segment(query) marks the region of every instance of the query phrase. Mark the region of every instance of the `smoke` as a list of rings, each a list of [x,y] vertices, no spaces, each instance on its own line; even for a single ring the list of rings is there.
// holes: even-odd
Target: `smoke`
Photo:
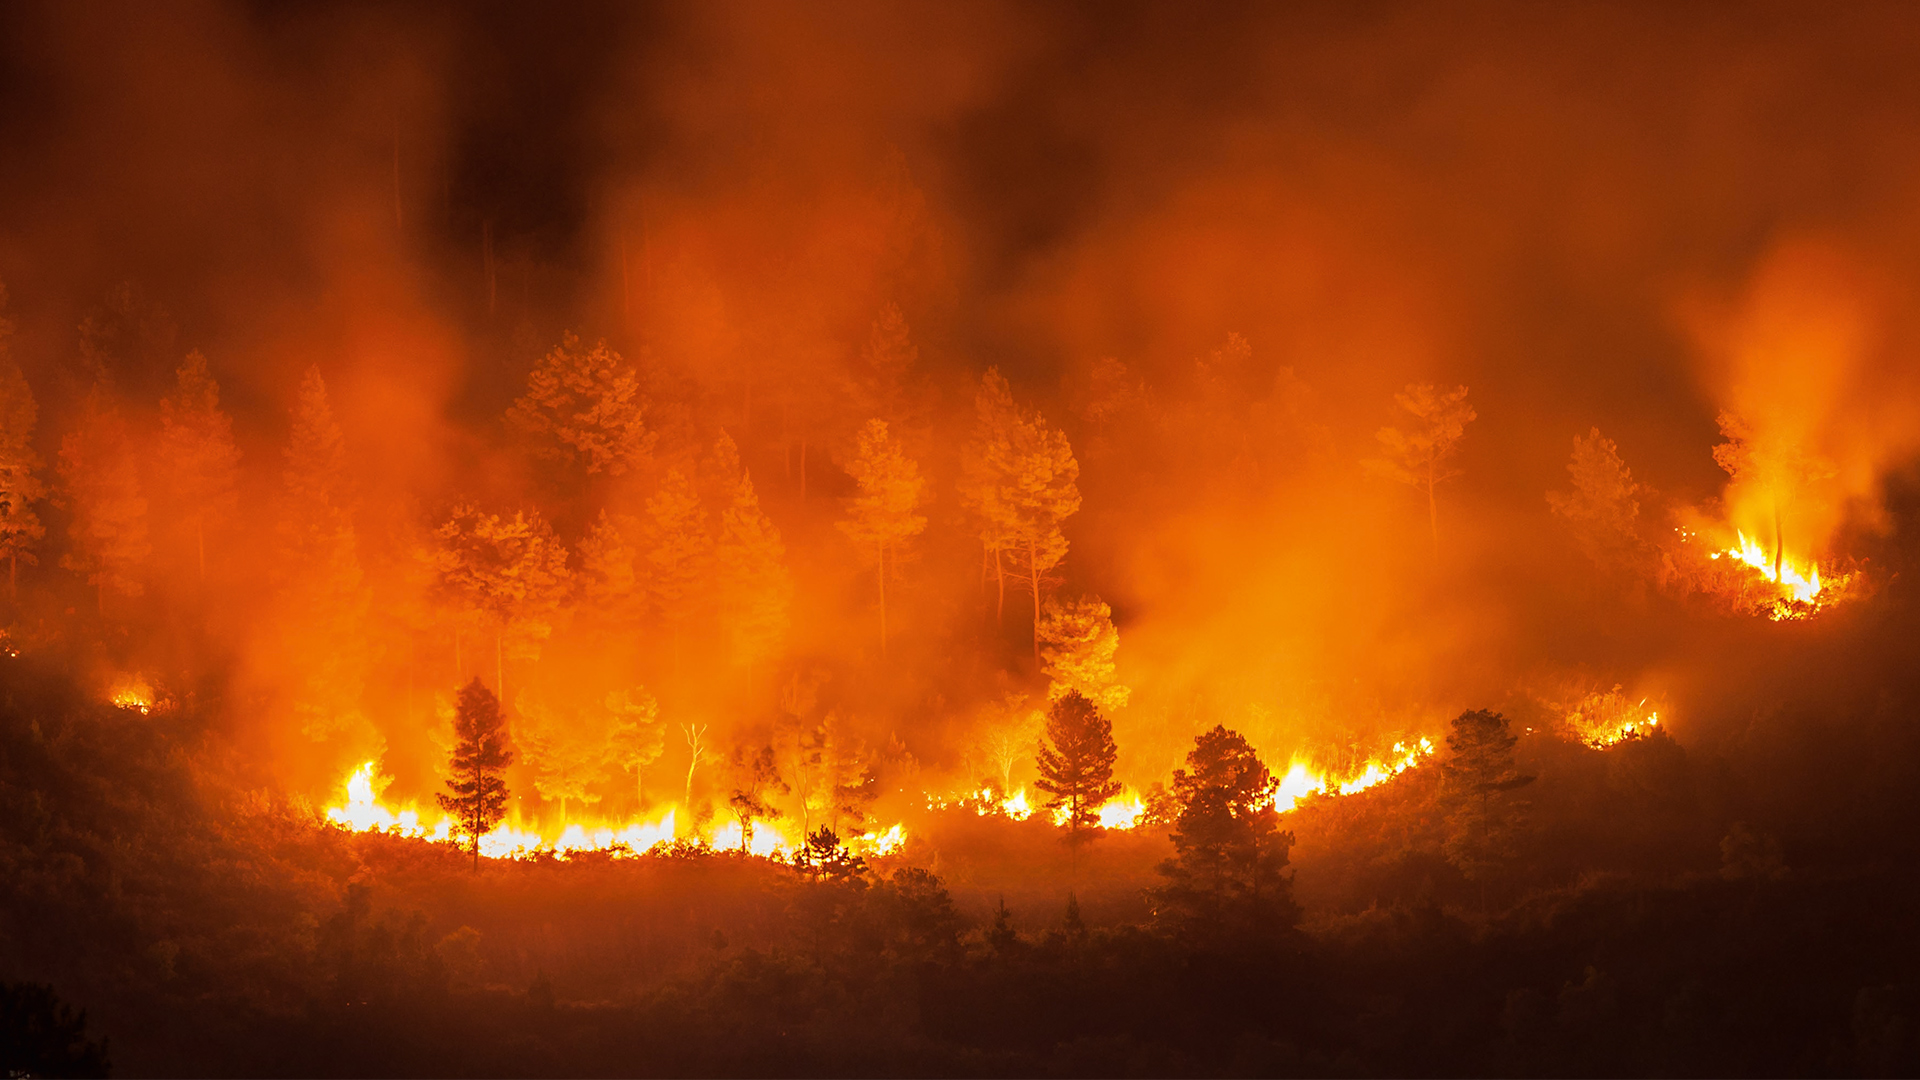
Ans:
[[[1913,267],[1912,28],[1896,7],[1825,13],[1636,6],[1406,5],[1188,12],[1156,5],[664,5],[634,10],[410,6],[270,9],[207,3],[135,8],[43,4],[9,12],[7,159],[0,168],[0,267],[23,330],[14,351],[43,397],[42,457],[51,460],[78,401],[59,399],[81,321],[119,281],[134,281],[211,360],[244,455],[243,494],[206,635],[286,772],[315,787],[383,747],[403,786],[432,787],[434,694],[483,670],[434,611],[412,554],[457,502],[543,515],[574,550],[602,509],[639,516],[670,467],[710,486],[724,432],[781,532],[797,592],[779,662],[747,679],[709,642],[671,660],[662,640],[610,643],[561,627],[538,659],[496,659],[507,681],[560,698],[649,683],[672,719],[662,778],[689,765],[679,725],[712,723],[727,744],[768,741],[781,717],[842,718],[875,750],[898,741],[928,772],[966,784],[987,703],[1043,699],[1018,601],[1001,614],[954,487],[980,373],[991,366],[1074,444],[1086,497],[1055,592],[1107,600],[1120,629],[1122,772],[1144,787],[1213,722],[1243,728],[1270,757],[1370,752],[1468,706],[1502,702],[1532,673],[1584,667],[1627,682],[1663,661],[1597,616],[1593,575],[1546,508],[1572,437],[1598,426],[1647,486],[1646,528],[1725,496],[1720,522],[1769,539],[1784,479],[1729,479],[1712,457],[1722,412],[1738,418],[1767,459],[1800,461],[1784,535],[1804,557],[1831,556],[1846,524],[1875,521],[1881,477],[1912,461],[1920,407],[1906,355],[1915,327],[1897,284]],[[303,373],[319,367],[350,455],[360,564],[370,596],[364,705],[373,733],[309,758],[286,734],[287,688],[310,659],[265,642],[291,617],[268,588],[288,412]],[[914,343],[909,444],[931,480],[930,526],[890,596],[891,651],[881,661],[866,569],[836,529],[873,325],[894,304]],[[613,479],[558,478],[500,421],[535,363],[569,331],[608,343],[639,370],[661,440],[656,467]],[[1425,494],[1364,473],[1405,384],[1466,385],[1474,409],[1428,539]],[[148,425],[179,357],[120,357],[115,385]],[[49,557],[34,587],[80,592]],[[798,712],[780,703],[800,684],[818,685]],[[171,615],[145,610],[154,643]]]

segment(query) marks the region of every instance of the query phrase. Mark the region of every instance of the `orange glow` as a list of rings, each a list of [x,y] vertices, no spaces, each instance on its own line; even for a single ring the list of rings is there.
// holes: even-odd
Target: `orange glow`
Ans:
[[[1313,770],[1296,759],[1279,781],[1274,794],[1274,808],[1282,813],[1292,810],[1302,798],[1315,794],[1334,795],[1354,793],[1376,786],[1419,764],[1435,751],[1430,739],[1422,738],[1416,744],[1394,743],[1390,756],[1383,760],[1369,760],[1358,772],[1343,780]]]

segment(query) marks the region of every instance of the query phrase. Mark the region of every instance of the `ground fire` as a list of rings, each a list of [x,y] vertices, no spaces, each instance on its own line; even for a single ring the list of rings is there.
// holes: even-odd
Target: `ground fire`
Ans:
[[[1906,822],[1920,811],[1920,139],[1920,14],[1907,5],[1435,4],[1172,5],[1160,1],[500,4],[23,0],[0,10],[0,796],[0,1071],[3,1075],[1902,1075],[1920,1071],[1920,863]]]

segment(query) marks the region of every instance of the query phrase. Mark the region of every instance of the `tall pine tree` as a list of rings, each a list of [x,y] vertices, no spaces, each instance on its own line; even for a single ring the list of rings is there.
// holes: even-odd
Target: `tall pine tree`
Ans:
[[[220,408],[218,385],[210,373],[206,357],[198,351],[190,352],[176,372],[176,390],[161,401],[161,435],[159,447],[165,488],[177,526],[191,539],[199,578],[205,580],[208,534],[227,525],[236,506],[236,476],[239,454],[233,439],[231,418]]]
[[[1048,713],[1045,742],[1040,746],[1037,757],[1039,773],[1038,787],[1053,797],[1046,803],[1049,809],[1064,809],[1071,842],[1080,843],[1084,830],[1098,823],[1100,807],[1121,792],[1121,785],[1112,777],[1117,751],[1109,723],[1091,701],[1072,690],[1054,703]]]
[[[437,796],[440,807],[456,819],[455,835],[467,838],[472,849],[474,870],[478,870],[479,840],[503,820],[509,795],[503,771],[514,761],[498,699],[476,678],[458,692],[454,721],[456,742],[451,758],[446,792]]]

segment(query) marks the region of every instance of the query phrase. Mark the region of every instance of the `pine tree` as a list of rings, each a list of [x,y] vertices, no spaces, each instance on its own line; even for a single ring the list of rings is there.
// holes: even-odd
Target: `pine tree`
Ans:
[[[1573,484],[1571,492],[1550,491],[1546,497],[1552,511],[1570,525],[1588,557],[1603,565],[1616,561],[1636,545],[1639,504],[1634,497],[1641,489],[1618,453],[1617,445],[1593,428],[1587,436],[1575,436],[1572,456],[1567,468]]]
[[[1001,504],[1007,513],[1005,532],[1011,577],[1028,584],[1032,615],[1032,645],[1036,663],[1039,658],[1039,626],[1042,596],[1049,574],[1064,560],[1069,547],[1062,528],[1066,519],[1078,511],[1082,500],[1077,487],[1078,465],[1064,434],[1047,426],[1041,417],[1020,420],[1012,429],[1012,448]]]
[[[1171,794],[1178,811],[1173,838],[1176,855],[1158,868],[1167,883],[1150,891],[1159,918],[1179,930],[1200,937],[1247,940],[1267,936],[1293,926],[1299,914],[1291,898],[1290,879],[1283,875],[1294,835],[1279,829],[1273,797],[1278,784],[1244,737],[1219,725],[1198,737],[1183,769],[1175,771]]]
[[[1464,385],[1443,393],[1430,384],[1410,384],[1394,398],[1401,409],[1410,415],[1414,422],[1407,431],[1385,426],[1376,433],[1384,455],[1365,463],[1370,472],[1426,491],[1433,548],[1438,553],[1437,508],[1436,487],[1461,473],[1447,464],[1457,449],[1467,424],[1476,419],[1476,413],[1466,402],[1468,390]]]
[[[455,818],[457,835],[470,839],[474,868],[478,870],[479,840],[503,820],[509,795],[503,772],[513,759],[498,699],[476,678],[459,691],[455,716],[456,745],[451,758],[448,792],[437,796],[440,807]]]
[[[1013,540],[1008,530],[1012,511],[1005,505],[1006,489],[1002,480],[1009,469],[1012,455],[1012,429],[1020,420],[1008,385],[995,367],[983,373],[981,386],[975,397],[975,430],[963,450],[959,491],[961,505],[973,520],[982,542],[984,563],[982,571],[994,577],[997,592],[996,620],[1003,620],[1006,585],[1005,551]]]
[[[436,546],[432,554],[435,592],[458,611],[468,623],[495,638],[496,686],[504,688],[504,659],[510,647],[516,656],[537,660],[541,643],[550,637],[571,583],[567,550],[537,511],[518,511],[510,518],[482,512],[470,505],[460,505],[435,532]]]
[[[353,518],[355,497],[347,467],[344,435],[333,415],[325,383],[316,366],[306,371],[292,415],[292,431],[287,449],[277,535],[277,609],[284,621],[282,650],[304,672],[295,707],[307,736],[317,740],[362,723],[361,700],[366,664],[366,618],[369,605]]]
[[[1485,710],[1473,710],[1454,718],[1447,740],[1450,756],[1442,768],[1451,808],[1445,854],[1470,879],[1482,882],[1483,890],[1486,879],[1514,858],[1514,843],[1524,807],[1511,793],[1533,781],[1534,777],[1519,774],[1512,759],[1517,737],[1511,734],[1503,715]]]
[[[61,472],[72,517],[70,551],[60,560],[63,567],[82,573],[96,587],[99,609],[104,615],[108,593],[131,598],[144,593],[143,570],[151,548],[148,538],[148,502],[143,492],[138,457],[127,427],[107,385],[98,382],[85,398],[78,427],[63,438],[60,454]]]
[[[897,576],[898,561],[905,546],[925,529],[928,519],[916,512],[921,504],[924,485],[916,463],[907,457],[901,444],[890,436],[886,420],[870,419],[859,434],[857,452],[848,470],[858,484],[858,494],[849,501],[849,517],[839,523],[839,528],[872,561],[878,585],[881,651],[884,656],[888,640],[886,586],[890,574]]]
[[[659,490],[646,502],[645,536],[648,573],[647,586],[650,599],[671,637],[676,674],[679,668],[682,637],[700,598],[700,586],[706,582],[714,547],[696,494],[686,475],[677,469],[669,471]]]
[[[1044,606],[1040,629],[1042,668],[1050,680],[1049,697],[1056,700],[1071,692],[1079,692],[1106,713],[1126,706],[1130,696],[1129,688],[1117,683],[1114,658],[1120,639],[1112,620],[1110,606],[1095,596],[1062,603],[1049,599]]]
[[[853,415],[877,418],[887,422],[898,438],[922,427],[922,419],[916,406],[914,380],[919,359],[919,350],[912,340],[910,326],[897,303],[888,302],[872,322],[867,341],[858,354],[850,372],[848,395]]]
[[[602,341],[586,350],[577,336],[570,332],[530,373],[527,389],[508,411],[507,422],[533,439],[537,454],[585,468],[586,473],[619,476],[641,464],[651,453],[656,439],[645,423],[648,406],[638,371]]]
[[[644,771],[661,757],[664,750],[665,727],[661,720],[657,700],[643,688],[636,687],[629,690],[610,691],[605,697],[604,704],[610,720],[606,752],[606,759],[617,768],[632,770],[635,777],[636,806],[640,812],[646,808]]]
[[[199,578],[205,580],[207,533],[225,525],[234,513],[236,476],[239,454],[233,440],[231,418],[220,408],[218,383],[212,378],[205,356],[196,350],[189,353],[176,372],[176,391],[161,401],[160,455],[170,503],[193,541]]]
[[[522,720],[518,742],[527,764],[532,768],[534,788],[543,799],[558,803],[562,827],[568,822],[569,803],[590,804],[601,799],[593,788],[605,780],[603,769],[607,759],[605,733],[574,710],[559,707],[537,694],[521,693],[515,702]]]
[[[32,442],[37,419],[37,403],[10,350],[15,325],[7,315],[7,294],[4,284],[0,282],[0,554],[9,564],[9,595],[17,600],[17,566],[22,561],[33,566],[37,561],[35,546],[46,532],[33,506],[46,496],[44,486],[37,474],[40,464]]]
[[[646,572],[641,549],[643,522],[630,515],[616,515],[603,511],[580,544],[580,587],[586,610],[600,622],[623,629],[637,626],[644,618],[648,604]]]
[[[1046,803],[1049,809],[1065,808],[1071,842],[1078,844],[1084,830],[1099,821],[1099,807],[1120,793],[1122,787],[1112,776],[1117,754],[1109,723],[1089,699],[1072,690],[1054,703],[1048,714],[1045,742],[1039,748],[1037,758],[1040,777],[1036,785],[1053,797]]]
[[[750,672],[776,654],[789,626],[793,584],[785,565],[785,549],[778,529],[762,509],[750,476],[741,465],[731,438],[722,434],[718,451],[722,506],[715,555],[721,611],[727,628],[735,662]]]

